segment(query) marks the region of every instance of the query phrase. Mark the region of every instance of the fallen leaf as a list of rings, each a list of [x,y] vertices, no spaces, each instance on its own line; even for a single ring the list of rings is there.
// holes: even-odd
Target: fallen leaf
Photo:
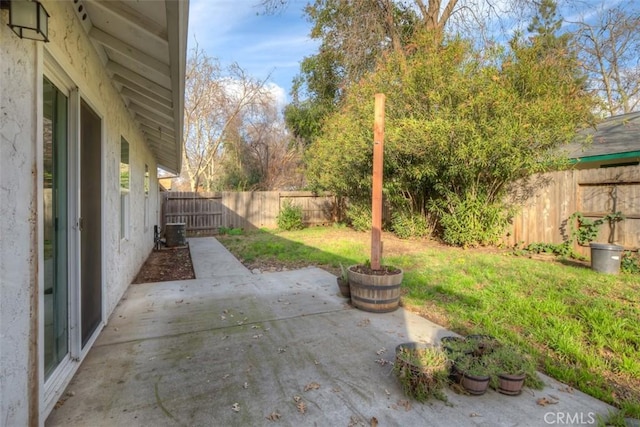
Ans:
[[[306,404],[302,401],[300,401],[296,406],[299,412],[303,414],[306,412]]]
[[[320,384],[319,384],[315,382],[311,382],[304,387],[304,391],[306,392],[310,390],[315,390],[319,388],[320,388]]]
[[[392,362],[388,360],[381,358],[379,360],[378,358],[375,362],[382,366],[384,366],[388,364],[392,364]]]
[[[248,382],[245,382],[243,385],[244,390],[245,389],[248,389]]]
[[[301,397],[296,395],[296,396],[293,397],[294,402],[296,402],[296,403],[301,401]]]
[[[237,402],[232,405],[232,410],[235,412],[239,412],[240,408],[238,403]]]
[[[481,415],[477,413],[473,412],[472,413],[468,415],[471,417],[481,417]]]
[[[386,352],[386,348],[383,347],[377,351],[376,354],[379,355],[380,355]]]
[[[370,323],[370,319],[366,318],[358,322],[357,326],[361,327],[368,326]]]
[[[267,416],[266,415],[266,419],[270,420],[271,421],[278,421],[281,417],[282,416],[278,413],[274,411],[275,412],[273,412]]]
[[[541,406],[546,406],[552,404],[557,404],[558,402],[557,400],[549,399],[545,397],[544,397],[537,399],[536,403]]]
[[[399,400],[397,403],[399,406],[404,407],[405,411],[407,411],[411,410],[411,402],[407,400]]]
[[[376,417],[372,417],[370,422],[370,426],[373,427],[377,427],[378,425],[378,421]]]
[[[386,389],[385,390],[385,394],[388,396],[390,396],[391,393]]]
[[[568,386],[564,386],[559,388],[559,391],[568,393],[572,394],[574,393],[574,389],[572,387]]]

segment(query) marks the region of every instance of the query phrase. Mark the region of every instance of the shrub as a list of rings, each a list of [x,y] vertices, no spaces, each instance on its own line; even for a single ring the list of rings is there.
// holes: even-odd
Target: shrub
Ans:
[[[346,215],[352,227],[357,231],[366,231],[370,230],[371,226],[372,216],[371,210],[371,206],[366,206],[363,204],[355,204],[349,204],[347,210]]]
[[[466,247],[467,246],[487,245],[498,244],[501,240],[512,212],[501,202],[490,202],[486,196],[466,194],[464,198],[459,198],[453,194],[446,209],[432,202],[440,217],[440,224],[443,230],[443,240],[448,244]]]
[[[631,251],[624,251],[622,256],[621,263],[621,270],[623,273],[634,274],[640,274],[640,252],[634,256]]]
[[[393,231],[399,238],[404,239],[412,237],[425,237],[431,234],[432,231],[429,226],[427,219],[424,215],[400,211],[392,213],[391,226]]]
[[[286,200],[283,205],[279,215],[277,217],[277,224],[279,229],[287,231],[294,230],[299,230],[304,228],[303,217],[303,212],[302,207],[294,205],[290,200]]]

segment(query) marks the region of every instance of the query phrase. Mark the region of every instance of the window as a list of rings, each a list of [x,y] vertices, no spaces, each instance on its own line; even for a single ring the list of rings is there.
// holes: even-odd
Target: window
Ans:
[[[121,239],[127,239],[129,236],[129,202],[130,180],[129,143],[123,138],[121,138],[120,163],[120,171],[119,175],[120,181],[120,235]]]

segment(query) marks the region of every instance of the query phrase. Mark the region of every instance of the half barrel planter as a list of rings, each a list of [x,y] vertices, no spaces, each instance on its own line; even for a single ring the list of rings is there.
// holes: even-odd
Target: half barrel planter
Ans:
[[[399,307],[400,295],[400,287],[403,277],[403,270],[397,269],[399,272],[392,274],[365,274],[353,270],[356,265],[348,267],[348,274],[351,300],[353,305],[357,308],[365,311],[377,313],[383,313],[395,311]]]
[[[515,396],[521,394],[524,383],[526,378],[526,374],[519,374],[515,375],[511,374],[502,373],[498,375],[498,391],[503,394],[508,395]]]

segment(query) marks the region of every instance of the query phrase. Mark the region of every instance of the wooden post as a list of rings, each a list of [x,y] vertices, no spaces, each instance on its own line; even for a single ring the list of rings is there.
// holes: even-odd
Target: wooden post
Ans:
[[[380,93],[375,95],[374,118],[374,137],[373,160],[372,206],[372,223],[371,246],[371,268],[374,270],[380,270],[380,265],[382,248],[381,239],[382,217],[382,194],[383,172],[384,121],[385,117],[384,105],[385,101],[385,95]]]

